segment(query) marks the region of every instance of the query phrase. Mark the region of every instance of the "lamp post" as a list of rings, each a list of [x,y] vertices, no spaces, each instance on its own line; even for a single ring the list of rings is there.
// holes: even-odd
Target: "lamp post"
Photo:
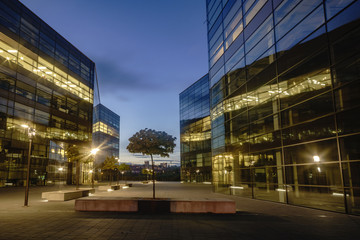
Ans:
[[[124,183],[124,177],[123,177],[125,172],[123,171],[121,171],[122,176],[122,180]]]
[[[91,154],[94,156],[93,167],[94,169],[94,165],[96,153],[100,150],[98,148],[94,148],[91,150]],[[91,178],[92,188],[94,188],[94,171],[92,170],[88,171],[91,173]]]
[[[196,171],[196,179],[197,177],[196,182],[199,182],[199,174],[200,170],[198,168]]]
[[[29,140],[29,145],[27,161],[27,174],[25,190],[25,195],[24,206],[28,206],[28,201],[29,189],[30,171],[30,161],[31,153],[32,139],[34,135],[35,137],[35,129],[33,128],[28,127],[30,126],[23,124],[25,125],[20,125],[23,127],[26,129],[27,129]]]
[[[94,175],[93,170],[90,170],[89,173],[91,174],[91,178],[92,188],[94,188]]]
[[[58,169],[60,173],[60,184],[58,185],[61,185],[62,183],[62,177],[63,179],[62,174],[63,169],[64,171],[63,167],[62,167],[58,168]],[[61,186],[59,186],[59,187],[60,187]]]

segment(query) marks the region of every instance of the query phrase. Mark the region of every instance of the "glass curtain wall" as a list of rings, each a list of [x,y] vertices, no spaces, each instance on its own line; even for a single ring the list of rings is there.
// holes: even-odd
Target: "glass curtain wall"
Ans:
[[[209,80],[208,75],[206,75],[200,79],[181,93],[180,96],[180,137],[181,159],[181,180],[185,182],[207,182],[211,181],[211,131],[209,93]]]
[[[23,185],[26,173],[29,140],[26,129],[20,126],[25,124],[36,129],[36,134],[32,143],[30,179],[32,184],[42,184],[63,178],[67,173],[65,152],[66,144],[71,143],[82,144],[91,141],[93,91],[94,83],[94,63],[23,5],[19,1],[11,0],[0,0],[0,186]]]
[[[93,141],[92,143],[93,147],[99,148],[101,150],[96,155],[96,160],[95,158],[96,165],[103,163],[106,157],[115,156],[113,157],[119,158],[119,150],[120,128],[120,116],[113,112],[101,104],[99,104],[94,107],[93,118]]]
[[[349,0],[344,1],[326,0],[207,0],[209,64],[209,73],[211,92],[212,161],[213,181],[216,191],[241,196],[354,214],[360,214],[360,156],[358,148],[360,141],[360,125],[356,119],[360,112],[359,97],[359,67],[360,46],[358,42],[360,34],[360,2]]]

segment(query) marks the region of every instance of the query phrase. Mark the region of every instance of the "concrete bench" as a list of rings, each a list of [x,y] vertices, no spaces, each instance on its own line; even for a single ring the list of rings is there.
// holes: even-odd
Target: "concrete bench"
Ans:
[[[98,190],[107,191],[110,189],[113,190],[118,190],[124,188],[132,187],[132,186],[131,182],[130,184],[126,184],[112,185],[99,186],[98,189]]]
[[[77,199],[75,202],[75,211],[106,211],[129,212],[156,213],[204,213],[227,214],[232,214],[236,213],[235,201],[227,199],[195,199],[197,200],[189,199],[163,199],[119,198],[103,198],[100,197],[96,198],[89,198]]]
[[[125,188],[132,187],[133,184],[132,183],[129,183],[125,184],[120,184],[121,189],[122,188]]]
[[[102,211],[123,212],[137,212],[138,210],[138,202],[136,199],[132,199],[126,198],[128,199],[114,198],[94,198],[86,199],[88,198],[85,198],[81,199],[77,199],[75,202],[75,210],[78,211]]]
[[[170,212],[177,213],[207,213],[228,214],[232,214],[236,213],[236,210],[235,201],[230,200],[226,199],[194,199],[196,200],[190,199],[179,199],[175,200],[171,200],[170,208]]]
[[[49,201],[66,201],[70,200],[84,197],[89,196],[90,193],[95,193],[95,189],[80,189],[78,190],[64,190],[47,192],[43,192],[42,194],[42,198],[46,199]]]
[[[120,189],[120,185],[107,185],[103,186],[99,186],[98,189],[99,190],[106,191],[110,189],[113,190],[118,190]]]

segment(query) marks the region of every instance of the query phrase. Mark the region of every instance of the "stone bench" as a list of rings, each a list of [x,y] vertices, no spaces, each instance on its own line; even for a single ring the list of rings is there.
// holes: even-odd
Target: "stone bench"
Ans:
[[[120,185],[107,185],[103,186],[99,186],[98,189],[99,190],[106,191],[110,189],[113,190],[118,190],[120,189]]]
[[[108,185],[100,186],[99,185],[98,190],[107,191],[110,189],[113,190],[118,190],[124,188],[132,187],[132,186],[131,182],[130,184],[126,184],[112,185]]]
[[[89,196],[90,193],[95,193],[95,189],[80,189],[78,190],[64,190],[47,192],[43,192],[42,194],[42,198],[46,199],[49,201],[66,201],[70,200],[84,197]]]
[[[171,203],[170,208],[170,212],[177,213],[207,213],[228,214],[232,214],[236,213],[236,210],[235,201],[227,199],[179,199],[177,200],[172,200]]]
[[[77,199],[75,202],[75,210],[78,211],[102,211],[123,212],[137,212],[138,210],[138,203],[136,199],[130,199],[110,198],[106,197],[108,198],[91,198],[89,199],[85,198],[81,199]]]
[[[102,197],[95,198],[89,198],[77,199],[75,202],[75,211],[104,211],[127,212],[156,213],[204,213],[227,214],[232,214],[236,213],[235,201],[227,199],[152,199],[130,198],[100,198]]]

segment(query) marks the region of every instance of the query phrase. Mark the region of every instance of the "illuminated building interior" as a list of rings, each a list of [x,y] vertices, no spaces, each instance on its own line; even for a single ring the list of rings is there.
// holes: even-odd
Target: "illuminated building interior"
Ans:
[[[120,116],[101,104],[99,104],[94,107],[93,116],[93,126],[92,143],[93,147],[99,148],[100,150],[95,157],[95,162],[96,166],[101,165],[107,157],[113,156],[119,160],[120,138]],[[94,177],[99,178],[99,175]]]
[[[88,86],[83,83],[52,64],[25,47],[12,40],[5,35],[0,33],[1,40],[0,41],[0,55],[3,59],[11,64],[17,65],[27,70],[36,74],[40,77],[46,80],[55,84],[65,90],[81,98],[82,99],[91,103],[93,102],[93,90]],[[85,65],[82,67],[87,68]],[[88,71],[90,69],[85,69]]]
[[[71,181],[71,171],[75,173],[67,159],[65,149],[69,144],[86,145],[91,145],[94,77],[95,64],[48,25],[17,0],[0,0],[0,187],[7,186],[23,186],[26,175],[29,137],[26,131],[22,126],[27,125],[35,130],[35,136],[33,137],[30,157],[31,161],[30,181],[32,185],[54,184],[60,180]],[[83,164],[83,168],[89,167]]]
[[[207,74],[192,85],[180,94],[180,132],[181,166],[181,180],[185,182],[211,182],[211,129],[209,101],[209,80]]]

